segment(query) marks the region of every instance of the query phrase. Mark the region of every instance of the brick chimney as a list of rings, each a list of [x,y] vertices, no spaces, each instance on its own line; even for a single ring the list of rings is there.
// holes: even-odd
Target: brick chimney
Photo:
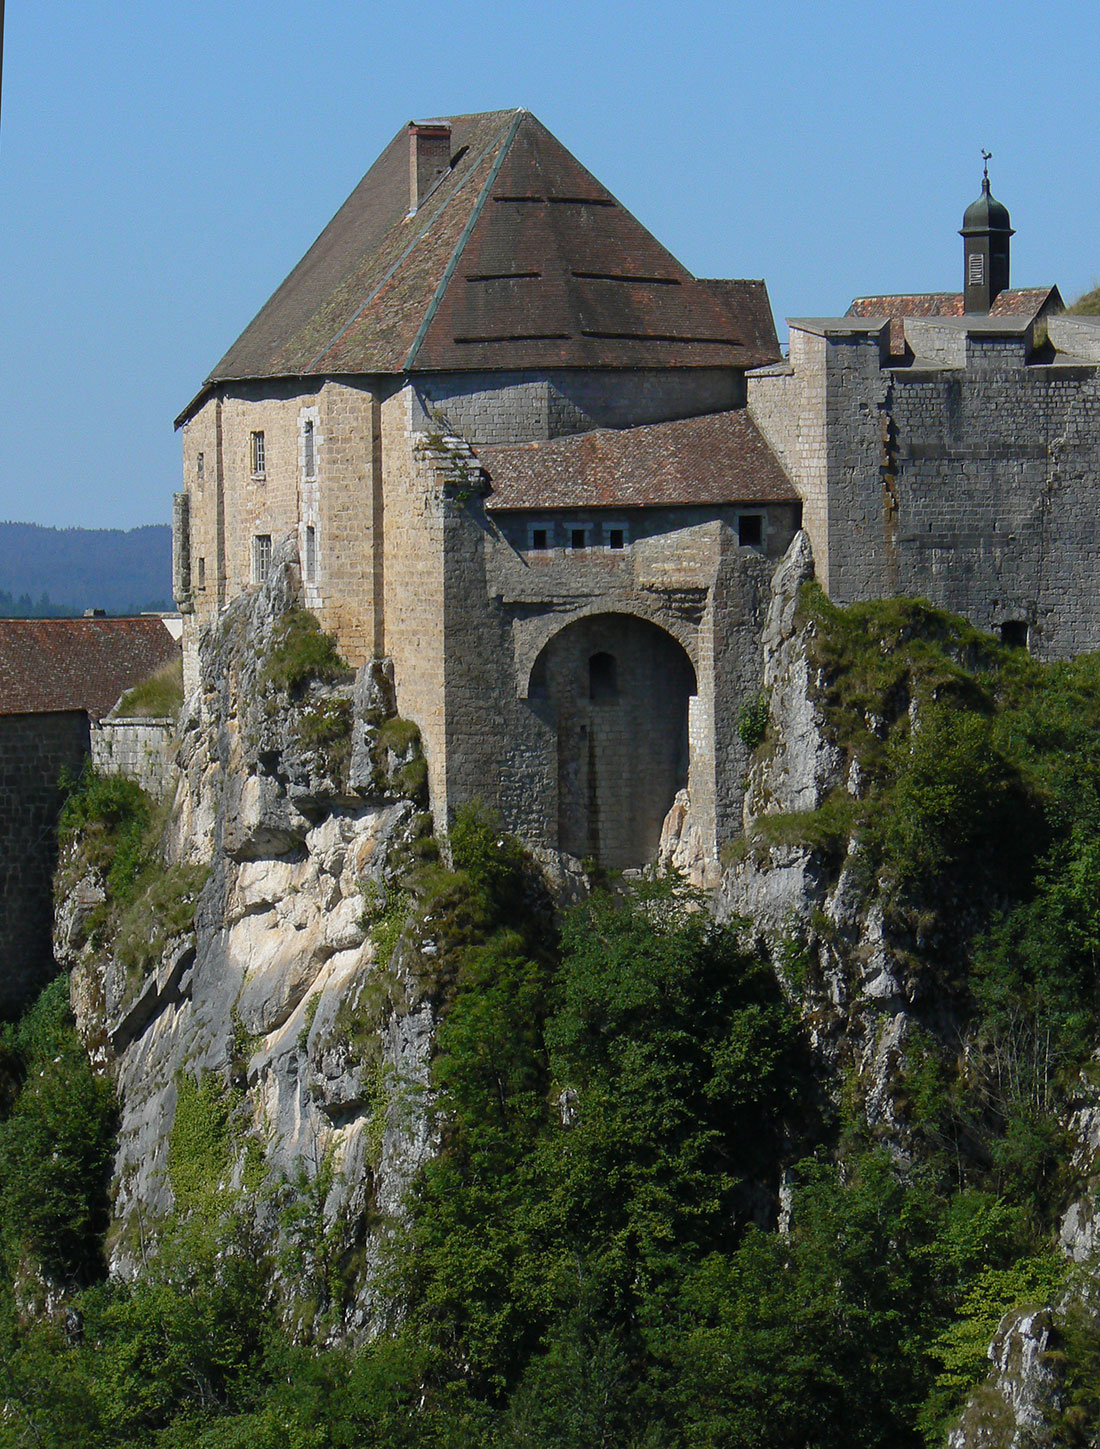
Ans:
[[[408,125],[410,190],[410,213],[415,212],[439,177],[449,168],[451,149],[451,131],[449,123],[442,122],[424,123],[413,122]]]

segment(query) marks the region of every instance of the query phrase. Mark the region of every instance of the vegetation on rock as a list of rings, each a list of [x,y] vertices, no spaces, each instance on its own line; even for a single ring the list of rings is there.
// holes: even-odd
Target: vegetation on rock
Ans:
[[[904,971],[905,1036],[887,1080],[889,1114],[869,1113],[857,1065],[835,1046],[861,964],[842,923],[820,914],[798,924],[772,961],[744,922],[719,923],[676,881],[622,883],[555,918],[524,851],[483,811],[463,809],[450,830],[451,870],[434,861],[423,833],[362,897],[378,972],[331,1026],[358,1057],[376,1157],[391,1087],[377,1042],[383,1022],[426,1001],[437,1023],[431,1085],[437,1152],[418,1175],[380,1277],[393,1312],[369,1342],[329,1343],[362,1264],[324,1208],[334,1175],[327,1157],[270,1198],[282,1236],[258,1232],[256,1208],[229,1181],[241,1091],[218,1077],[181,1077],[167,1166],[178,1209],[135,1282],[98,1282],[111,1105],[66,1026],[59,985],[0,1040],[0,1226],[7,1283],[0,1291],[0,1443],[168,1446],[524,1446],[528,1449],[770,1449],[940,1445],[965,1395],[986,1374],[989,1338],[1007,1310],[1052,1303],[1062,1393],[1056,1442],[1086,1445],[1097,1415],[1100,1340],[1087,1267],[1071,1269],[1051,1247],[1061,1213],[1083,1186],[1070,1163],[1066,1122],[1091,1089],[1100,995],[1100,657],[1046,667],[918,601],[893,600],[839,611],[811,588],[802,597],[827,724],[847,758],[847,782],[810,814],[762,817],[755,852],[777,842],[808,845],[831,870],[843,859],[863,908],[879,907]],[[71,798],[64,821],[110,884],[109,902],[138,902],[152,805],[120,783],[88,778]],[[23,1312],[33,1277],[65,1280],[74,1330],[57,1314]],[[392,720],[384,741],[391,769],[416,750],[411,728]],[[825,1015],[822,960],[848,971]]]
[[[350,678],[352,671],[340,654],[333,634],[322,631],[316,616],[309,611],[300,608],[288,611],[277,622],[269,651],[262,670],[262,678],[273,687],[293,693],[314,680],[328,683],[343,682]]]
[[[183,704],[183,674],[181,657],[164,665],[151,676],[126,692],[120,700],[115,712],[121,718],[175,718]]]

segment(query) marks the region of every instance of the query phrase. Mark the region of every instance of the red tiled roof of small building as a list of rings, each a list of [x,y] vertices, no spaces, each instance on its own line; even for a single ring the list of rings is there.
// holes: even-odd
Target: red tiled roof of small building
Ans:
[[[179,655],[179,645],[159,616],[126,618],[0,619],[0,715],[73,711],[82,710],[97,719],[107,714],[124,692]]]
[[[909,317],[964,316],[963,293],[925,293],[861,297],[853,300],[845,315],[869,318],[882,317],[890,319],[890,356],[903,356],[906,351],[903,319]],[[990,310],[989,316],[1017,316],[1034,318],[1045,312],[1063,310],[1064,305],[1057,287],[1009,289],[998,294]]]
[[[568,508],[657,507],[798,501],[798,494],[745,408],[693,418],[620,430],[602,429],[540,442],[479,447],[476,453],[490,480],[492,490],[485,504],[490,511]]]

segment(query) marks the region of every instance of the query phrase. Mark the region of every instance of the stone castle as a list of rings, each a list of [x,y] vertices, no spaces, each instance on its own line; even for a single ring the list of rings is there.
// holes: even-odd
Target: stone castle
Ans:
[[[782,359],[763,281],[695,279],[525,110],[413,123],[399,134],[181,414],[185,487],[175,501],[175,590],[184,618],[185,667],[193,685],[198,637],[233,597],[264,582],[288,536],[296,548],[304,599],[354,664],[389,660],[399,712],[420,726],[437,820],[477,796],[533,847],[624,869],[653,860],[672,805],[706,859],[739,830],[747,752],[737,721],[762,688],[760,636],[773,570],[801,527],[810,539],[820,581],[838,603],[896,593],[922,594],[1046,658],[1100,647],[1100,320],[1066,316],[1057,290],[1009,287],[1009,213],[984,188],[964,219],[964,292],[857,299],[843,318],[791,320],[789,359]]]

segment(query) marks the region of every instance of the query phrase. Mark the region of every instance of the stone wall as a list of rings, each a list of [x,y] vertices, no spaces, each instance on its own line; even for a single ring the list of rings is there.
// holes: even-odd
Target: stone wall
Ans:
[[[901,594],[921,596],[970,618],[978,627],[1023,642],[1040,658],[1066,657],[1100,645],[1100,371],[1087,353],[1100,354],[1100,331],[1050,318],[1050,335],[1085,357],[1028,350],[1030,333],[1022,327],[999,335],[960,320],[906,322],[917,359],[910,367],[886,367],[883,329],[846,319],[792,328],[791,370],[750,377],[750,403],[754,416],[805,496],[804,525],[812,540],[819,576],[837,603]],[[808,443],[817,433],[825,442],[823,460]]]
[[[171,757],[175,721],[170,718],[108,718],[92,726],[90,734],[90,751],[93,764],[101,773],[123,775],[132,779],[153,796],[161,798],[174,786]]]
[[[88,721],[84,712],[2,716],[0,720],[0,894],[0,1016],[9,1017],[18,1012],[54,973],[51,937],[53,915],[52,880],[57,858],[56,823],[64,797],[58,783],[63,768],[78,771],[88,750]]]
[[[305,604],[318,614],[324,628],[337,631],[343,651],[354,665],[363,663],[375,651],[376,517],[380,504],[376,477],[380,452],[378,403],[364,379],[349,382],[328,380],[311,385],[276,380],[225,387],[209,397],[183,426],[184,479],[190,523],[190,596],[179,602],[203,624],[215,618],[220,606],[257,584],[256,539],[296,535],[303,566]],[[263,434],[263,473],[253,471],[252,436]],[[312,427],[312,472],[308,471],[307,428]]]
[[[476,445],[545,439],[600,427],[621,428],[727,410],[744,402],[744,384],[740,373],[719,367],[673,370],[602,371],[558,370],[540,373],[518,372],[425,375],[416,378],[415,391],[419,415],[413,418],[414,426],[425,429],[441,424]]]
[[[719,840],[737,833],[747,752],[737,733],[738,711],[760,688],[759,632],[772,561],[761,551],[741,547],[728,523],[697,509],[651,511],[647,533],[622,550],[524,552],[495,517],[487,516],[477,492],[455,487],[433,453],[414,444],[403,455],[414,460],[400,485],[387,465],[387,651],[393,659],[399,709],[422,727],[436,821],[442,824],[463,801],[479,797],[532,846],[597,857],[605,865],[637,864],[654,856],[662,818],[686,772],[694,814],[714,858]],[[609,653],[622,680],[619,706],[598,708],[588,695],[590,657]],[[686,671],[695,675],[692,690],[669,684]],[[403,511],[390,517],[391,488]],[[641,633],[650,641],[647,652],[635,647]]]

